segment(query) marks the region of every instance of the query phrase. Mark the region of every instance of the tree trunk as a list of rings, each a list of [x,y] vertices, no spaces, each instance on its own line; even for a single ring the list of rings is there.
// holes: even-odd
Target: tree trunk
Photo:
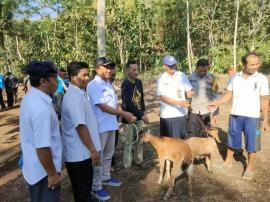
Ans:
[[[22,58],[19,47],[19,42],[17,34],[15,37],[16,41],[16,49],[18,56],[20,62],[21,60],[24,64],[24,61],[25,63],[24,58]]]
[[[191,44],[189,26],[189,2],[188,0],[186,1],[187,11],[187,55],[189,70],[190,73],[192,73],[192,69],[191,54],[191,48],[190,44]]]
[[[238,18],[239,8],[240,0],[236,0],[236,11],[235,24],[234,39],[233,54],[233,62],[234,70],[238,69],[237,68],[237,54],[236,50],[237,46],[237,38],[238,22]]]
[[[98,57],[106,56],[105,38],[105,0],[97,0],[97,39],[98,53]]]

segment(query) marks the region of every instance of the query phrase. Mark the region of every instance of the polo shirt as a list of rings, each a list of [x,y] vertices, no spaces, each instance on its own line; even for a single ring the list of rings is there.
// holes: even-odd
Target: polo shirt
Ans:
[[[158,80],[157,85],[157,95],[160,96],[166,96],[173,99],[180,101],[186,99],[185,92],[189,91],[193,88],[192,87],[187,77],[183,72],[177,71],[172,75],[170,75],[166,72],[163,73]],[[188,112],[187,108],[181,107],[182,106],[171,105],[160,101],[160,113],[161,111],[160,117],[163,118],[172,118],[186,116]]]
[[[93,108],[98,121],[99,131],[99,133],[105,133],[105,132],[117,130],[118,128],[117,116],[102,111],[98,106],[98,104],[105,104],[111,107],[116,109],[117,107],[117,98],[115,94],[114,89],[110,82],[106,81],[105,81],[99,76],[95,76],[95,78],[88,84],[87,88],[87,92],[91,102],[89,103],[92,107]]]
[[[91,153],[81,140],[79,135],[76,129],[77,126],[81,124],[87,126],[93,143],[97,151],[101,150],[100,138],[99,137],[97,120],[94,113],[92,108],[89,105],[89,101],[86,92],[78,87],[70,83],[70,84],[66,93],[64,96],[62,104],[61,127],[62,131],[63,151],[63,158],[65,162],[76,162],[85,160],[91,158]]]
[[[229,82],[227,86],[227,90],[232,92],[233,94],[231,114],[234,115],[244,116],[254,118],[259,118],[260,116],[260,96],[265,96],[269,95],[269,89],[267,77],[262,74],[257,72],[252,75],[251,75],[246,79],[244,79],[243,72],[241,71],[232,77]]]
[[[192,98],[191,107],[192,108],[192,112],[198,114],[202,115],[207,114],[211,112],[208,108],[209,103],[218,98],[218,93],[214,92],[213,87],[214,78],[213,75],[209,74],[209,73],[202,78],[195,72],[196,73],[191,74],[188,78],[192,86],[192,88],[195,94]]]
[[[50,147],[52,154],[53,162],[57,172],[61,173],[62,151],[62,147],[61,138],[58,119],[53,107],[52,101],[51,97],[43,92],[36,88],[32,87],[30,91],[24,96],[21,104],[20,113],[20,133],[21,145],[23,156],[23,160],[22,173],[28,184],[32,185],[38,182],[47,175],[47,174],[41,163],[38,158],[36,150],[37,148],[41,148]]]

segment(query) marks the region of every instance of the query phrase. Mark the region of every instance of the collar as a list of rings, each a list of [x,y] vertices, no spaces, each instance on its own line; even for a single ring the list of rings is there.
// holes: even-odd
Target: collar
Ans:
[[[78,92],[82,95],[86,95],[86,91],[83,89],[82,89],[75,85],[71,83],[69,84],[69,88],[74,90]]]
[[[53,103],[52,102],[52,98],[47,94],[37,88],[33,87],[31,89],[32,93],[33,92],[43,99],[44,100],[49,104]]]
[[[254,74],[248,76],[251,77],[257,77],[259,73],[258,72],[257,70]],[[243,73],[244,75],[243,70],[239,72],[239,76],[242,76],[243,78]]]
[[[107,84],[111,82],[103,80],[100,76],[96,75],[95,77],[95,81],[96,80],[99,82]]]

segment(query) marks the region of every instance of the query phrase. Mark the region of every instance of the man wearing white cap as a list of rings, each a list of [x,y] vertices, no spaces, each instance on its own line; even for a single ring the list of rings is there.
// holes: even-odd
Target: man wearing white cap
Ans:
[[[177,61],[174,56],[167,55],[163,59],[163,67],[165,71],[158,80],[157,87],[157,94],[160,98],[161,102],[160,109],[160,132],[161,136],[167,136],[177,138],[184,138],[186,134],[186,117],[188,113],[187,109],[190,105],[186,98],[191,98],[193,94],[192,87],[187,77],[183,72],[177,71]]]

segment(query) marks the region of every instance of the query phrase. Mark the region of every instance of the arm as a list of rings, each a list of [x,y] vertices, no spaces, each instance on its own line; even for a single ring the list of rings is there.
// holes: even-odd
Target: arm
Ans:
[[[264,131],[268,131],[269,127],[268,120],[269,117],[268,116],[269,112],[268,114],[269,110],[269,96],[261,96],[261,106],[263,118],[261,126],[261,130]]]
[[[97,104],[98,107],[104,112],[118,116],[122,117],[127,120],[127,121],[131,123],[132,122],[136,120],[136,116],[135,118],[132,113],[127,112],[119,110],[109,106],[109,105],[102,103],[101,104]]]
[[[180,106],[184,107],[188,107],[190,106],[189,102],[185,100],[179,101],[171,98],[164,95],[161,95],[160,98],[160,100],[167,104],[172,105]]]
[[[228,90],[224,96],[219,99],[216,100],[209,104],[208,108],[213,108],[218,107],[218,106],[227,102],[232,98],[232,91],[230,91]]]
[[[54,165],[53,160],[51,149],[49,147],[45,147],[43,148],[38,148],[36,149],[37,155],[38,157],[40,162],[48,175],[48,188],[52,188],[58,186],[60,183],[60,177],[57,172]]]
[[[88,129],[85,125],[81,124],[80,124],[76,127],[76,131],[78,132],[80,138],[83,143],[91,153],[91,157],[93,166],[97,165],[99,162],[99,156],[94,145],[92,140]]]

